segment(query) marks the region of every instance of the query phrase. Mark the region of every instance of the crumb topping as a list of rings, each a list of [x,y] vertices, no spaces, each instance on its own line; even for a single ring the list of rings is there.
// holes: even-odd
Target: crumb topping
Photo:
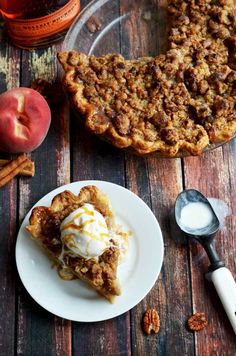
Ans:
[[[233,137],[236,131],[235,99],[236,91],[236,37],[235,33],[236,21],[236,10],[233,0],[170,0],[168,8],[172,23],[169,35],[169,48],[166,53],[153,58],[141,58],[137,60],[125,60],[120,54],[109,54],[102,57],[89,56],[73,51],[59,53],[58,57],[65,70],[64,84],[71,96],[71,100],[75,108],[85,116],[85,125],[91,131],[106,138],[111,143],[120,148],[130,147],[140,154],[144,154],[155,151],[159,151],[168,156],[174,156],[180,151],[186,151],[194,155],[200,154],[209,143],[224,142]]]

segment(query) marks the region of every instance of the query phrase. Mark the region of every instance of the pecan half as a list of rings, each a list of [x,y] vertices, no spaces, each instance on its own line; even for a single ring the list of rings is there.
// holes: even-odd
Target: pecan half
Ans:
[[[148,335],[152,333],[152,332],[157,333],[159,332],[160,326],[160,319],[156,309],[148,309],[145,313],[143,317],[143,331]]]
[[[199,331],[205,328],[208,324],[204,313],[194,313],[188,320],[188,326],[190,330],[195,331]]]

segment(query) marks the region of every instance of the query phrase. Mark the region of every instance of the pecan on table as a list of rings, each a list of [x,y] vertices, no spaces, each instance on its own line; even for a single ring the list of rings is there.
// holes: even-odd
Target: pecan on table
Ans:
[[[143,331],[148,335],[152,333],[158,333],[160,328],[160,319],[156,309],[148,309],[145,313],[143,317]]]
[[[191,331],[199,331],[205,328],[208,324],[204,313],[194,313],[188,320],[188,326]]]

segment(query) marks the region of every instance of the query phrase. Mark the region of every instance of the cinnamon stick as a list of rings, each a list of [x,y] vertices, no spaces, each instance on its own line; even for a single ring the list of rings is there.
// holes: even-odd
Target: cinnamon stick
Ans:
[[[26,167],[22,169],[19,173],[19,175],[31,177],[33,177],[35,173],[35,165],[33,161],[29,160],[29,162]],[[12,161],[5,159],[0,159],[0,166],[4,166]]]
[[[28,157],[24,154],[22,154],[3,167],[0,171],[0,187],[4,186],[6,184],[18,174],[23,169],[28,165],[29,161]]]

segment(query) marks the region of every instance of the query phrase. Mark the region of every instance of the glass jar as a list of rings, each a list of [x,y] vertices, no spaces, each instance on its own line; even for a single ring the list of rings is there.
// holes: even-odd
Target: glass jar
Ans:
[[[18,47],[27,48],[42,47],[62,38],[78,13],[80,9],[80,0],[9,0],[0,0],[0,9],[6,25],[7,31],[13,43]]]

